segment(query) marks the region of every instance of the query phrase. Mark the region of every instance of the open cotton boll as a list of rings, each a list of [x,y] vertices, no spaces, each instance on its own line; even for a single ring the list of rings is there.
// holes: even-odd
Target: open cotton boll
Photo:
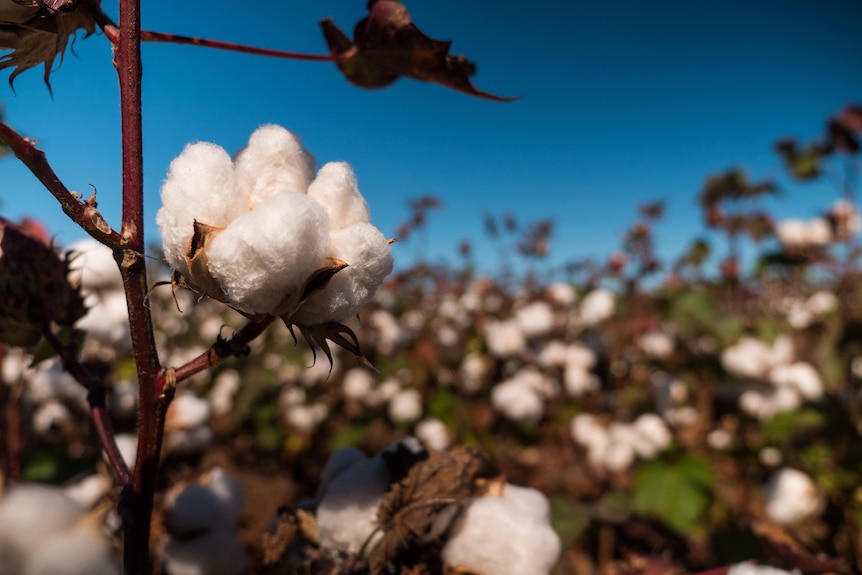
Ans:
[[[231,304],[245,311],[253,313],[280,315],[278,307],[287,294],[297,294],[311,274],[320,267],[328,241],[328,218],[321,206],[306,196],[295,193],[283,193],[275,196],[234,220],[210,244],[207,250],[209,272],[222,288]]]
[[[269,124],[260,127],[251,135],[247,147],[240,151],[236,158],[235,165],[236,178],[240,194],[248,202],[250,208],[257,209],[258,205],[277,194],[284,192],[293,192],[305,194],[314,175],[315,159],[304,147],[299,136],[280,126]]]
[[[297,323],[311,325],[333,321],[342,322],[356,315],[362,306],[370,300],[385,277],[392,271],[393,258],[389,242],[377,228],[367,223],[358,223],[331,233],[327,255],[345,261],[348,267],[336,273],[323,289],[309,297],[292,319]]]
[[[199,536],[188,539],[184,539],[168,536],[163,540],[162,549],[165,571],[170,575],[240,575],[246,572],[247,556],[239,541],[236,529],[216,529]]]
[[[390,401],[388,407],[388,413],[391,420],[396,423],[402,424],[411,423],[419,419],[422,415],[423,408],[421,395],[419,391],[412,388],[399,391]]]
[[[789,468],[784,468],[775,472],[770,479],[766,487],[765,500],[766,515],[772,521],[781,525],[794,525],[810,519],[819,514],[823,507],[824,502],[820,493],[810,476],[800,470]]]
[[[118,561],[113,555],[110,543],[99,531],[97,525],[82,525],[70,530],[58,532],[44,541],[30,557],[20,575],[121,575],[122,571]]]
[[[498,575],[540,575],[549,573],[560,553],[560,541],[550,524],[548,500],[539,492],[533,489],[516,486],[506,483],[501,496],[488,495],[472,500],[453,528],[452,534],[443,549],[442,556],[445,562],[452,567],[465,571]]]
[[[594,290],[587,294],[581,302],[579,313],[580,320],[584,325],[593,326],[610,318],[615,313],[616,303],[614,294],[606,289],[600,288]]]
[[[492,390],[492,404],[496,411],[511,420],[520,422],[537,423],[544,414],[544,400],[539,391],[521,379],[513,378],[497,384]]]
[[[505,357],[521,354],[526,348],[526,340],[522,331],[517,322],[513,320],[497,321],[491,320],[485,325],[484,334],[488,350],[494,355],[498,357]]]
[[[589,392],[596,391],[600,388],[601,384],[600,378],[595,374],[589,372],[579,365],[570,365],[565,367],[563,375],[563,381],[564,387],[568,395],[573,398],[577,398]]]
[[[785,570],[775,567],[762,565],[758,565],[746,562],[733,565],[726,573],[726,575],[801,575],[801,571],[797,569],[790,571]]]
[[[318,504],[316,512],[316,519],[321,546],[326,550],[354,554],[358,552],[378,526],[377,511],[382,498],[389,488],[390,482],[390,474],[383,457],[379,456],[359,459],[348,465],[336,476],[331,479]],[[354,457],[347,457],[348,461]]]
[[[426,418],[417,424],[415,430],[415,436],[427,447],[439,451],[445,451],[450,445],[452,440],[450,432],[448,428],[444,422],[435,418]]]
[[[219,228],[227,226],[232,220],[250,209],[243,199],[237,194],[233,163],[225,150],[214,144],[201,142],[188,145],[179,156],[172,161],[161,191],[162,206],[156,214],[156,220],[163,243],[165,256],[171,267],[186,275],[188,271],[185,258],[189,241],[193,233],[194,220]]]
[[[672,439],[671,433],[663,419],[655,413],[646,413],[641,415],[634,421],[632,425],[634,432],[634,448],[639,457],[646,459],[652,459],[669,446]]]
[[[354,173],[350,165],[345,162],[330,162],[322,166],[313,182],[308,187],[308,196],[322,205],[328,213],[331,230],[340,230],[357,223],[370,223],[370,212],[366,201],[360,193]]]
[[[812,400],[818,399],[823,395],[824,387],[822,380],[816,369],[811,364],[804,362],[799,362],[789,365],[778,365],[769,372],[769,380],[773,385],[780,386],[788,386],[793,388],[799,392],[805,399]]]
[[[70,277],[79,278],[81,290],[88,291],[110,289],[122,290],[122,278],[116,262],[113,257],[113,251],[103,244],[92,238],[87,238],[76,242],[67,248],[67,253],[72,254],[69,266]]]
[[[546,335],[551,332],[554,326],[554,313],[551,307],[547,302],[541,301],[537,301],[529,303],[515,312],[515,320],[526,338],[529,339],[540,337]]]
[[[183,392],[178,394],[171,403],[168,409],[167,415],[166,428],[175,429],[184,429],[193,428],[207,423],[211,414],[211,408],[209,403],[190,392]]]
[[[78,503],[64,494],[59,488],[31,483],[20,483],[10,489],[0,503],[0,575],[20,575],[27,562],[36,554],[39,547],[48,537],[70,527],[84,515],[84,509]]]
[[[92,293],[85,297],[85,304],[88,309],[86,314],[76,323],[75,327],[86,332],[88,336],[102,343],[122,349],[130,349],[131,342],[127,306],[124,291],[112,291]]]
[[[196,482],[184,486],[181,490],[170,492],[166,500],[168,529],[172,534],[180,536],[190,536],[200,532],[231,527],[235,527],[237,518],[242,505],[242,487],[236,480],[220,469],[215,471],[217,475],[208,478],[204,476]]]

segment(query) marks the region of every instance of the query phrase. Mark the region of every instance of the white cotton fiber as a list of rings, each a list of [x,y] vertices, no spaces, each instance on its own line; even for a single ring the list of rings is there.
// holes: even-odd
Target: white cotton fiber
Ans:
[[[311,325],[331,321],[341,322],[356,315],[361,307],[371,299],[382,281],[392,271],[393,259],[389,242],[378,229],[367,223],[359,223],[331,233],[328,255],[347,262],[348,267],[335,274],[324,289],[310,297],[294,317],[297,323]]]
[[[168,536],[163,540],[163,552],[165,571],[170,575],[239,575],[246,572],[247,556],[239,540],[236,530],[217,529],[190,539],[181,539]]]
[[[92,238],[87,238],[76,242],[68,247],[67,252],[72,255],[69,267],[71,273],[70,277],[79,278],[81,289],[87,291],[106,289],[122,289],[122,278],[111,249]]]
[[[278,194],[286,192],[305,193],[314,175],[315,159],[304,147],[298,136],[282,127],[275,125],[264,125],[256,130],[251,136],[247,147],[238,154],[235,163],[235,170],[241,196],[249,201],[249,208],[256,209],[259,204]]]
[[[209,271],[225,292],[233,305],[248,312],[259,313],[272,313],[286,294],[297,292],[321,263],[326,248],[328,223],[326,213],[316,202],[301,194],[285,193],[273,197],[235,220],[211,243],[207,251]]]
[[[326,209],[330,219],[330,230],[339,230],[356,223],[367,223],[371,220],[367,203],[358,190],[357,182],[354,173],[349,164],[342,162],[331,162],[324,165],[319,171],[316,178],[308,187],[308,195]]]
[[[489,495],[473,500],[453,528],[453,534],[444,547],[442,555],[445,562],[454,568],[477,573],[492,573],[496,575],[542,575],[550,572],[560,552],[560,540],[549,524],[547,499],[539,492],[533,489],[516,486],[506,483],[501,497]]]
[[[521,379],[513,378],[497,384],[492,390],[492,406],[505,417],[514,421],[534,423],[538,422],[544,414],[544,401],[539,392]]]
[[[20,575],[118,575],[122,573],[119,563],[113,554],[110,544],[95,526],[87,527],[81,527],[57,533],[45,540],[31,556]]]
[[[170,163],[168,175],[161,189],[162,206],[156,214],[156,219],[162,239],[166,259],[173,268],[186,273],[185,257],[189,239],[193,233],[193,221],[197,221],[215,227],[224,227],[232,220],[249,209],[246,203],[237,193],[233,165],[229,156],[222,147],[209,143],[201,142],[188,145],[180,155]]]

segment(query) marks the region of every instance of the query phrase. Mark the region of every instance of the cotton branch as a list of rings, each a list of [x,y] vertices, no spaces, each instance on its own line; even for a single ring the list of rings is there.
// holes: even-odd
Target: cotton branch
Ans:
[[[141,42],[150,42],[169,43],[183,45],[190,45],[250,54],[287,59],[310,61],[337,61],[341,57],[328,54],[314,54],[282,50],[270,49],[221,41],[157,32],[141,30]],[[119,32],[116,27],[108,25],[103,27],[103,31],[112,44],[117,45],[119,36]]]
[[[126,246],[127,242],[123,236],[111,229],[96,208],[95,196],[83,202],[63,184],[49,164],[44,153],[34,146],[32,142],[19,134],[5,123],[0,120],[0,141],[4,142],[20,161],[25,164],[37,178],[59,202],[64,212],[77,224],[94,238],[113,249],[120,249]]]

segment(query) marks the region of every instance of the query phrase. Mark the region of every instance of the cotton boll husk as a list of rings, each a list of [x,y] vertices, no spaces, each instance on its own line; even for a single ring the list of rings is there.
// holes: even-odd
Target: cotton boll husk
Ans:
[[[429,448],[439,451],[445,451],[450,445],[452,441],[450,431],[444,422],[435,418],[428,418],[421,421],[416,425],[415,434],[422,443]]]
[[[70,527],[85,514],[83,507],[63,493],[59,488],[31,483],[20,483],[10,489],[0,503],[0,575],[21,575],[25,564],[43,542],[52,535]]]
[[[382,457],[377,456],[369,459],[363,458],[350,465],[330,481],[317,507],[316,518],[321,546],[325,549],[353,554],[357,553],[378,525],[377,510],[381,499],[389,488],[390,476],[388,469]]]
[[[262,203],[281,192],[292,192],[305,194],[314,176],[315,159],[305,148],[297,135],[280,126],[270,124],[262,126],[251,135],[247,147],[239,152],[235,161],[235,170],[237,183],[241,197],[247,200],[254,210]]]
[[[98,530],[98,526],[80,526],[73,529],[56,533],[44,541],[30,557],[20,575],[122,575],[118,560],[113,556],[110,544]]]
[[[541,301],[536,301],[530,303],[519,309],[515,313],[515,320],[526,338],[531,339],[546,335],[551,332],[554,326],[554,313],[551,307],[547,302]]]
[[[451,566],[472,572],[500,575],[539,575],[549,573],[560,552],[560,541],[550,525],[547,499],[536,490],[505,484],[501,497],[487,496],[472,500],[453,528],[452,533],[443,550],[443,560]]]
[[[188,270],[185,258],[189,240],[194,232],[193,225],[194,221],[221,228],[225,227],[234,219],[249,209],[244,199],[237,194],[233,163],[225,150],[215,144],[201,142],[188,145],[179,156],[171,162],[167,177],[161,188],[162,207],[156,213],[156,220],[163,243],[165,257],[172,268],[187,276]]]
[[[810,476],[803,472],[792,468],[784,468],[775,472],[770,479],[766,487],[765,500],[766,515],[772,521],[781,525],[794,525],[810,519],[819,514],[822,510],[824,502],[816,486]]]
[[[122,290],[122,278],[117,264],[113,257],[113,251],[103,244],[91,238],[87,238],[74,243],[67,248],[67,253],[71,254],[69,269],[71,278],[77,278],[82,290],[87,291],[112,289]]]
[[[510,379],[497,384],[492,390],[492,405],[497,411],[507,418],[516,421],[534,423],[538,422],[544,414],[544,401],[537,390],[517,379]]]
[[[336,273],[324,288],[310,297],[293,317],[295,322],[306,325],[313,325],[332,321],[342,322],[356,315],[362,306],[369,301],[385,278],[392,270],[394,260],[389,242],[377,228],[367,223],[357,223],[331,234],[327,256],[346,261],[348,267]]]
[[[322,166],[313,182],[308,187],[308,196],[321,204],[328,213],[331,230],[340,230],[357,223],[370,223],[370,212],[366,201],[359,191],[354,173],[349,164],[342,162],[330,162]]]
[[[232,221],[230,225],[212,241],[207,249],[208,270],[221,287],[232,305],[247,312],[278,315],[287,311],[278,308],[287,293],[297,295],[313,272],[321,267],[328,240],[327,233],[328,223],[325,211],[315,202],[304,195],[293,193],[283,193],[273,197]]]
[[[410,423],[419,419],[422,415],[422,398],[420,392],[412,388],[402,390],[391,399],[389,403],[388,410],[389,417],[393,422],[401,424]]]
[[[811,364],[804,362],[799,362],[789,365],[778,365],[769,372],[769,380],[773,385],[780,386],[789,386],[794,388],[805,398],[809,400],[814,400],[818,399],[823,395],[824,389],[823,383],[818,372]]]
[[[168,575],[239,575],[246,572],[247,560],[246,554],[239,542],[236,530],[217,529],[190,539],[180,539],[168,536],[163,540],[162,551],[165,569]]]

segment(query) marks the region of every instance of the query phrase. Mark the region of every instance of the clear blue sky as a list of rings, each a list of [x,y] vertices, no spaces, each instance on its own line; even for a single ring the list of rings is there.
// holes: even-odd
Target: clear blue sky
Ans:
[[[771,146],[778,137],[794,136],[806,141],[821,134],[824,119],[850,101],[861,101],[862,2],[794,1],[544,2],[466,2],[446,1],[406,3],[416,23],[430,37],[453,40],[452,50],[478,63],[477,87],[501,95],[522,95],[522,100],[506,104],[480,100],[437,86],[404,79],[386,90],[364,91],[349,85],[332,64],[280,60],[186,46],[147,43],[144,48],[145,183],[150,224],[159,205],[159,188],[169,163],[187,143],[198,140],[214,141],[234,153],[260,123],[278,123],[298,133],[319,162],[347,160],[353,165],[376,224],[389,236],[407,215],[406,199],[424,194],[439,195],[446,209],[432,215],[428,236],[430,257],[454,257],[459,241],[471,239],[480,257],[491,258],[497,253],[483,236],[482,214],[512,211],[522,223],[552,216],[558,225],[551,251],[555,260],[606,254],[617,246],[640,201],[667,199],[669,212],[657,235],[662,254],[673,255],[703,227],[694,200],[707,174],[738,165],[755,178],[778,176],[783,172]],[[107,220],[118,228],[120,179],[118,92],[106,38],[94,36],[78,43],[52,77],[53,101],[41,82],[41,69],[22,74],[16,81],[17,96],[4,86],[9,72],[0,74],[0,97],[11,125],[36,139],[68,187],[88,194],[92,182]],[[216,0],[207,3],[144,2],[142,17],[145,29],[317,53],[327,50],[317,20],[330,15],[347,33],[365,13],[365,0],[247,3]],[[64,245],[81,236],[56,203],[13,158],[0,163],[0,211],[8,217],[35,216],[45,221]],[[831,188],[796,187],[774,207],[778,216],[810,216],[833,200]],[[409,262],[415,253],[415,240],[395,247],[396,261]],[[116,18],[115,2],[104,0],[105,10]],[[158,240],[154,223],[148,228],[148,240]]]

